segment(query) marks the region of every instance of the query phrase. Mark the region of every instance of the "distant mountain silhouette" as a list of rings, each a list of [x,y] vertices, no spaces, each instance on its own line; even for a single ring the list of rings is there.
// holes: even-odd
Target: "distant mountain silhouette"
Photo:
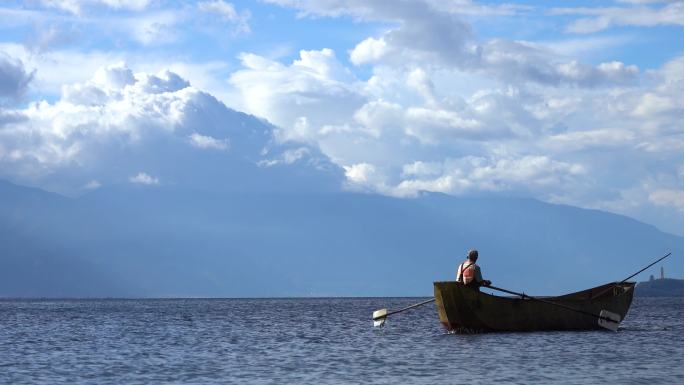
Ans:
[[[498,286],[534,294],[553,294],[580,289],[626,277],[666,251],[674,252],[667,267],[673,275],[683,274],[684,238],[664,233],[653,227],[623,216],[526,199],[494,197],[463,198],[428,193],[414,199],[400,199],[370,194],[336,192],[324,189],[318,192],[266,189],[262,192],[200,189],[184,189],[180,185],[140,186],[129,184],[101,188],[78,198],[71,198],[0,181],[0,296],[76,297],[219,296],[224,297],[340,295],[350,296],[431,295],[432,281],[454,279],[455,269],[469,248],[479,248],[484,276]]]

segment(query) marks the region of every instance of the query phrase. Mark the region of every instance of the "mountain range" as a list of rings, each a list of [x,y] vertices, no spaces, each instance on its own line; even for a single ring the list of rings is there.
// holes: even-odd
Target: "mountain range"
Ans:
[[[469,248],[478,248],[483,275],[499,286],[535,294],[555,294],[622,279],[667,251],[673,252],[667,268],[675,276],[683,273],[684,238],[661,232],[654,227],[623,216],[526,199],[502,197],[457,197],[426,192],[417,198],[402,199],[373,194],[335,191],[266,191],[262,193],[187,189],[177,186],[149,186],[127,185],[104,187],[75,198],[0,181],[0,296],[10,297],[230,297],[335,296],[394,296],[431,295],[431,281],[454,279],[455,269]]]

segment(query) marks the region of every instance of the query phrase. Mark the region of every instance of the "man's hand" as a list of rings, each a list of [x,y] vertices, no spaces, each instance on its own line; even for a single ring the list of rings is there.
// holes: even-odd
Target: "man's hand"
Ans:
[[[489,280],[484,280],[483,282],[483,286],[489,286],[491,285],[491,281]]]

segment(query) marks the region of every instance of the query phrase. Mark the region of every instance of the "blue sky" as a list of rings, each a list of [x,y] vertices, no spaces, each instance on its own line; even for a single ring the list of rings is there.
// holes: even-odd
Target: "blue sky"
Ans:
[[[485,194],[522,196],[629,215],[680,235],[684,233],[684,92],[684,2],[647,0],[546,2],[404,1],[307,0],[229,1],[32,0],[2,2],[0,13],[0,178],[74,195],[115,182],[111,171],[115,167],[96,146],[140,146],[136,140],[143,132],[182,133],[193,147],[216,151],[230,151],[231,138],[201,133],[197,122],[187,115],[189,104],[211,117],[214,104],[196,104],[189,90],[214,97],[230,108],[258,116],[276,125],[272,141],[316,148],[345,174],[339,187],[408,198],[422,191],[436,191],[458,196]],[[138,170],[127,179],[161,184],[174,178]],[[146,142],[152,156],[157,147]]]

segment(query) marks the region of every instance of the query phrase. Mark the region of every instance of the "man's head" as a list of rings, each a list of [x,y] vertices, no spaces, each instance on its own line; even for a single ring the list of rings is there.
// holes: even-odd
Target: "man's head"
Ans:
[[[474,249],[470,249],[467,254],[467,258],[471,261],[475,262],[478,258],[478,251]]]

